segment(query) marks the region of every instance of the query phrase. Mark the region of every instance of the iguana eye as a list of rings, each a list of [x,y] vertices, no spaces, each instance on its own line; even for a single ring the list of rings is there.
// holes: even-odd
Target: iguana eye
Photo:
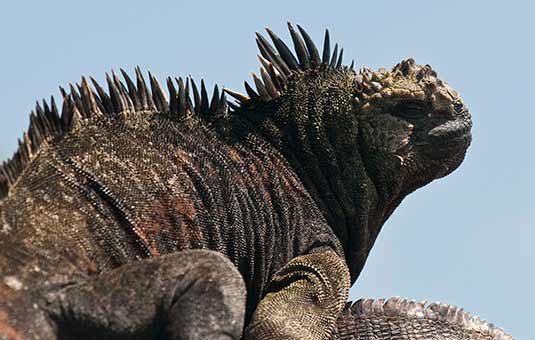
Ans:
[[[419,101],[404,101],[399,103],[394,106],[393,113],[397,116],[404,118],[413,119],[425,117],[428,111],[428,106],[426,103]]]
[[[457,101],[453,104],[454,106],[454,110],[459,113],[463,111],[464,110],[464,106],[462,102],[458,101]]]

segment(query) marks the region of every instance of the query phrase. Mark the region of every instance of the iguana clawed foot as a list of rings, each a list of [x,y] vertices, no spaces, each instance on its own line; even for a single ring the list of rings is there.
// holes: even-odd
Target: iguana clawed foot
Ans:
[[[252,319],[245,332],[245,339],[250,340],[260,339],[271,340],[291,340],[296,339],[319,340],[328,338],[335,327],[336,320],[347,300],[349,288],[349,273],[344,262],[333,250],[318,250],[313,253],[297,257],[276,273],[270,282],[267,295],[259,302]]]

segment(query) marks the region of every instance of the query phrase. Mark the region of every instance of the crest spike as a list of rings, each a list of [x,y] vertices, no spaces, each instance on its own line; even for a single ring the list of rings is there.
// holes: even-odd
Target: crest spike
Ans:
[[[61,86],[59,88],[63,98],[61,116],[61,120],[62,128],[64,131],[68,131],[68,128],[71,117],[72,116],[71,101],[70,97]]]
[[[169,94],[169,112],[173,114],[178,114],[179,99],[177,93],[176,89],[171,78],[172,77],[167,77],[166,82]]]
[[[259,95],[262,100],[267,101],[271,99],[271,98],[266,88],[262,82],[256,75],[253,71],[252,76]]]
[[[298,62],[295,57],[285,43],[270,29],[266,27],[266,30],[271,38],[279,54],[291,70],[300,70]]]
[[[296,53],[299,60],[299,63],[302,69],[306,69],[310,67],[310,62],[308,52],[301,37],[300,36],[294,29],[291,23],[289,21],[287,24],[289,29]]]
[[[278,90],[282,91],[287,81],[287,78],[283,75],[276,71],[276,69],[272,66],[274,65],[269,65],[269,67],[268,71],[272,79]]]
[[[104,108],[105,112],[105,113],[109,114],[113,113],[113,105],[109,96],[106,92],[100,85],[93,77],[89,77],[94,86],[96,90],[101,103]],[[62,93],[64,100],[64,104],[65,102],[65,98],[66,96],[64,92],[60,87],[60,91],[62,91]],[[63,118],[63,113],[62,116]]]
[[[51,96],[50,99],[50,110],[52,118],[54,121],[58,135],[62,133],[62,127],[61,123],[60,116],[55,100],[53,96]]]
[[[156,104],[158,111],[162,112],[166,112],[169,110],[168,99],[167,99],[164,91],[155,76],[153,75],[149,72],[149,77],[151,85],[152,94]]]
[[[86,110],[84,110],[84,106],[80,96],[73,84],[69,84],[70,92],[74,101],[74,103],[76,107],[81,115],[81,117],[89,116],[89,112],[86,112]]]
[[[336,66],[336,68],[341,68],[343,60],[343,56],[344,50],[343,47],[340,51],[340,52]]]
[[[268,72],[271,79],[276,86],[280,89],[282,89],[284,84],[286,83],[286,76],[278,71],[271,62],[260,55],[258,55],[258,57],[261,63]]]
[[[248,83],[249,82],[245,81],[244,84],[246,91],[249,96],[253,101],[257,101],[260,98],[258,94]]]
[[[193,79],[191,79],[192,88],[194,101],[194,112],[198,114],[199,114],[201,105],[201,97],[200,97],[198,89]]]
[[[57,108],[55,112],[53,109],[52,110],[44,98],[42,101],[43,105],[44,111],[45,116],[52,130],[52,132],[54,136],[62,134],[61,133],[61,127],[57,110]],[[53,98],[51,95],[51,99]],[[52,105],[52,100],[51,103]]]
[[[220,99],[218,104],[219,106],[219,113],[225,115],[227,115],[228,111],[228,103],[226,97],[226,95],[224,91],[221,91],[221,94]]]
[[[124,111],[125,111],[126,107],[125,103],[123,102],[121,94],[115,83],[112,80],[109,75],[110,74],[106,74],[106,79],[108,86],[111,100],[113,107],[113,113],[120,113]]]
[[[232,90],[227,88],[223,88],[223,91],[240,102],[243,103],[247,102],[248,101],[252,99],[250,97],[246,95]]]
[[[191,101],[190,94],[190,82],[191,76],[187,76],[189,77],[186,77],[185,90],[185,111],[193,111],[193,105]]]
[[[137,92],[138,90],[140,104],[143,110],[148,110],[150,109],[148,101],[147,94],[146,84],[140,69],[138,65],[135,69],[137,88]]]
[[[88,107],[86,108],[93,114],[100,116],[104,115],[103,114],[100,110],[99,106],[98,106],[92,90],[90,86],[85,77],[82,77],[81,84],[81,92],[82,96],[81,96],[84,103],[84,107]]]
[[[37,125],[37,127],[40,131],[44,139],[47,135],[48,137],[52,131],[52,129],[50,125],[49,127],[48,121],[45,116],[44,111],[39,102],[37,101],[36,100],[35,112],[34,110],[35,114],[36,117],[35,122]]]
[[[189,96],[189,88],[185,88],[184,83],[182,78],[179,78],[177,82],[178,82],[179,89],[178,98],[178,113],[185,116],[187,109],[186,105],[187,101],[187,97]]]
[[[307,47],[311,62],[316,65],[320,65],[321,63],[318,50],[315,44],[307,32],[299,25],[297,25],[298,28],[304,40]]]
[[[330,63],[330,67],[335,69],[337,61],[338,57],[338,44],[335,44],[334,51],[333,49],[333,54]]]
[[[129,76],[124,69],[121,68],[120,71],[127,85],[129,96],[130,97],[134,107],[134,110],[138,111],[142,110],[142,106],[140,100],[138,92],[135,85],[132,80]]]
[[[324,64],[329,64],[331,55],[330,48],[330,42],[329,31],[330,30],[326,29],[325,34],[323,51],[322,62]]]
[[[270,66],[268,65],[272,65],[272,63],[261,55],[257,55],[258,58],[262,65],[267,69]]]
[[[219,110],[219,103],[220,97],[219,90],[217,84],[216,84],[213,91],[212,98],[210,103],[209,110],[210,114],[215,115]]]
[[[125,105],[125,110],[134,111],[134,106],[133,102],[128,93],[128,91],[124,85],[117,76],[113,70],[112,71],[112,79],[114,82],[120,93],[121,97],[122,100]]]
[[[275,98],[279,96],[277,89],[275,85],[272,81],[270,76],[266,71],[264,68],[260,68],[261,76],[267,90],[271,98]]]
[[[272,62],[274,66],[278,68],[280,72],[286,75],[290,75],[291,72],[288,66],[277,52],[273,48],[262,35],[257,32],[256,34],[257,38],[256,40],[259,47],[261,53],[264,57]],[[262,51],[264,50],[266,55]]]

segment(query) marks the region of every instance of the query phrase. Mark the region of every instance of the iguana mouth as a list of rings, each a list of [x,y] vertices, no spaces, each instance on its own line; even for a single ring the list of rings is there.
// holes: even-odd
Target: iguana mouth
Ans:
[[[434,160],[450,158],[456,155],[464,153],[471,143],[472,136],[469,130],[460,135],[446,140],[443,139],[435,141],[424,142],[419,144],[422,150],[429,158]]]

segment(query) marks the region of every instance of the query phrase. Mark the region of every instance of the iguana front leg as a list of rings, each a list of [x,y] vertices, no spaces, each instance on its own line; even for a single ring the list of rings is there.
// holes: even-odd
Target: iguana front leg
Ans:
[[[258,305],[245,332],[245,340],[260,339],[266,340],[273,339],[281,340],[286,339],[312,340],[327,339],[333,330],[337,319],[347,300],[350,283],[349,272],[343,259],[332,250],[322,250],[305,255],[296,257],[280,270],[276,274],[269,283],[268,292]]]
[[[210,339],[224,340],[239,339],[243,328],[245,299],[246,295],[242,277],[229,260],[219,253],[205,250],[190,250],[132,263],[80,285],[65,289],[51,296],[52,302],[51,309],[56,315],[60,329],[74,333],[69,334],[70,338],[83,339],[87,329],[94,333],[91,339],[101,338],[126,339]]]
[[[116,269],[84,281],[42,291],[41,296],[11,313],[8,320],[0,320],[0,339],[14,339],[12,334],[18,334],[18,339],[155,339],[185,339],[235,340],[240,339],[243,328],[246,295],[243,279],[232,263],[225,257],[217,252],[204,250],[190,250],[126,264]],[[42,316],[43,321],[28,323],[34,314]]]

